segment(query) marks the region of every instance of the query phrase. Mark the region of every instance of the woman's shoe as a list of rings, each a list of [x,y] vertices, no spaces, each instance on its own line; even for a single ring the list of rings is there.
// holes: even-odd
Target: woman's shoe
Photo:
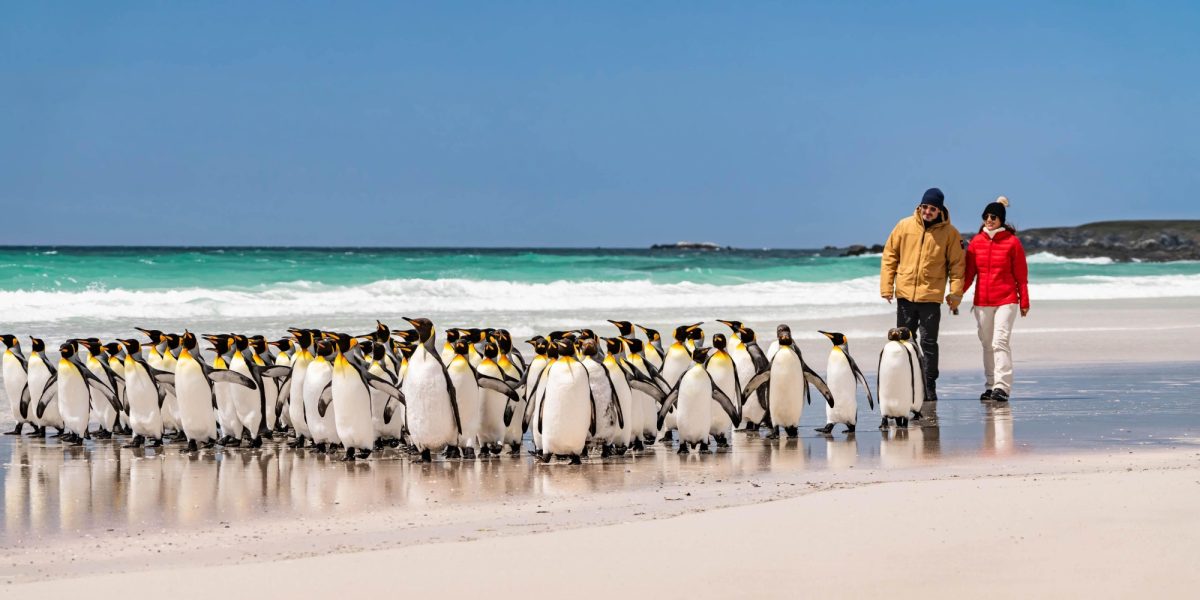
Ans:
[[[993,389],[986,389],[980,396],[980,401],[987,401],[993,398]]]
[[[997,402],[1007,402],[1009,399],[1009,394],[1005,390],[998,388],[991,391],[991,399]]]

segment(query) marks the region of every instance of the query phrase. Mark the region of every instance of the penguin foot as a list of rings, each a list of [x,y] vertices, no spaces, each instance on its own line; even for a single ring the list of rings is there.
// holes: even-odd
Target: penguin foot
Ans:
[[[548,453],[541,453],[537,455],[539,460],[544,464],[549,464],[554,456]]]
[[[30,432],[24,435],[31,437],[43,436],[45,433],[45,427],[37,427],[35,426]]]
[[[356,461],[356,456],[355,451],[351,448],[346,450],[346,455],[341,459],[344,461]]]
[[[427,463],[431,463],[432,461],[431,451],[428,449],[424,449],[420,451],[420,458],[421,462]]]
[[[756,432],[758,430],[759,426],[756,422],[748,421],[742,431],[752,432]]]
[[[95,435],[96,439],[111,439],[114,434],[110,431],[102,429],[97,431]]]
[[[641,452],[645,450],[645,445],[641,439],[635,439],[632,445],[632,449],[636,452]]]
[[[798,426],[793,427],[785,427],[785,433],[789,439],[794,439],[798,437]]]
[[[393,439],[388,442],[388,445],[392,448],[398,448],[401,444],[401,440],[397,439]]]
[[[369,458],[372,452],[371,450],[359,450],[358,453],[358,458],[361,459],[365,459]]]
[[[199,449],[196,440],[189,440],[185,449],[181,450],[180,454],[187,453],[196,453]]]
[[[673,441],[673,430],[668,430],[663,433],[662,440],[665,443],[669,443]]]
[[[466,460],[472,460],[476,459],[476,452],[474,448],[468,447],[460,450],[462,458]]]
[[[84,438],[76,435],[73,438],[70,443],[73,446],[82,446]]]
[[[252,448],[261,448],[263,445],[263,441],[262,437],[256,437],[251,441],[250,446]]]
[[[720,434],[714,436],[715,445],[719,448],[725,448],[729,447],[729,443],[727,438],[725,434]]]
[[[186,434],[182,431],[176,431],[169,439],[173,442],[182,442],[187,441]]]
[[[56,433],[51,436],[51,438],[62,438],[65,434],[66,436],[66,432],[65,430],[56,428]]]
[[[163,446],[163,439],[160,437],[148,441],[146,444],[146,447],[159,448]]]
[[[644,433],[643,438],[644,444],[649,445],[654,444],[656,439],[654,435],[645,435]]]
[[[907,417],[901,417],[897,419],[898,421],[898,427],[902,429],[907,429],[909,421]]]
[[[521,442],[513,442],[509,452],[509,456],[519,456],[521,448]]]
[[[702,442],[699,446],[699,454],[710,454],[712,453],[707,442]]]
[[[887,418],[886,416],[882,418],[882,421],[879,427],[880,430],[886,430],[888,427],[888,416]]]
[[[570,456],[570,465],[582,465],[581,457],[579,454],[574,454]]]
[[[210,440],[206,442],[201,446],[205,449],[211,449],[216,445],[216,441],[214,440]]]
[[[677,450],[677,454],[689,454],[690,451],[688,442],[681,441]]]
[[[769,434],[765,438],[771,440],[776,440],[780,438],[780,436],[777,428],[772,427]]]
[[[301,448],[305,445],[305,440],[304,436],[297,436],[294,441],[288,443],[287,446],[291,448]]]
[[[136,448],[141,447],[144,443],[144,437],[140,435],[135,435],[130,442],[122,446],[124,448]]]
[[[847,429],[844,430],[843,433],[854,433],[855,431],[856,425],[854,424],[848,424],[846,425]]]
[[[20,435],[22,432],[24,424],[23,422],[18,422],[20,423],[16,423],[13,430],[5,433],[5,435]]]
[[[327,447],[325,443],[319,443],[314,445],[317,452],[322,453],[326,453],[327,449]]]
[[[918,421],[922,419],[923,418],[922,414],[918,411],[913,411],[913,414],[911,418],[912,421]]]
[[[827,423],[824,427],[820,428],[815,428],[814,430],[820,433],[829,434],[833,431],[834,425],[833,423]]]
[[[603,444],[601,452],[601,458],[607,458],[611,456],[613,452],[612,449],[612,445],[608,444]]]

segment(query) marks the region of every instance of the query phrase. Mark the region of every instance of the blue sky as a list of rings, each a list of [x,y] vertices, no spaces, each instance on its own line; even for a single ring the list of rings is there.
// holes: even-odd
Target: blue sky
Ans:
[[[204,244],[578,246],[636,246],[690,238],[747,247],[806,247],[880,241],[930,185],[943,188],[959,228],[975,228],[981,208],[999,193],[1011,197],[1010,219],[1026,227],[1126,218],[1199,218],[1194,192],[1200,183],[1200,3],[1077,2],[601,3],[113,3],[6,3],[0,10],[0,198],[5,244]]]

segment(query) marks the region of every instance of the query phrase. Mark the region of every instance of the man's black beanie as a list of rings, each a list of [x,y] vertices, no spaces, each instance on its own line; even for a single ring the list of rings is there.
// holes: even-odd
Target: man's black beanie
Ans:
[[[944,210],[944,196],[941,190],[937,188],[931,188],[926,190],[921,201],[920,205],[929,205],[937,207],[940,210]]]

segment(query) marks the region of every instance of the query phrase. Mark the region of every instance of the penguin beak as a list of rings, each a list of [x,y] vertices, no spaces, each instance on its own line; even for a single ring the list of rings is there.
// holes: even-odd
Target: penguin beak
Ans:
[[[703,323],[704,322],[700,322],[689,326],[686,328],[689,332],[694,330],[700,327]]]

